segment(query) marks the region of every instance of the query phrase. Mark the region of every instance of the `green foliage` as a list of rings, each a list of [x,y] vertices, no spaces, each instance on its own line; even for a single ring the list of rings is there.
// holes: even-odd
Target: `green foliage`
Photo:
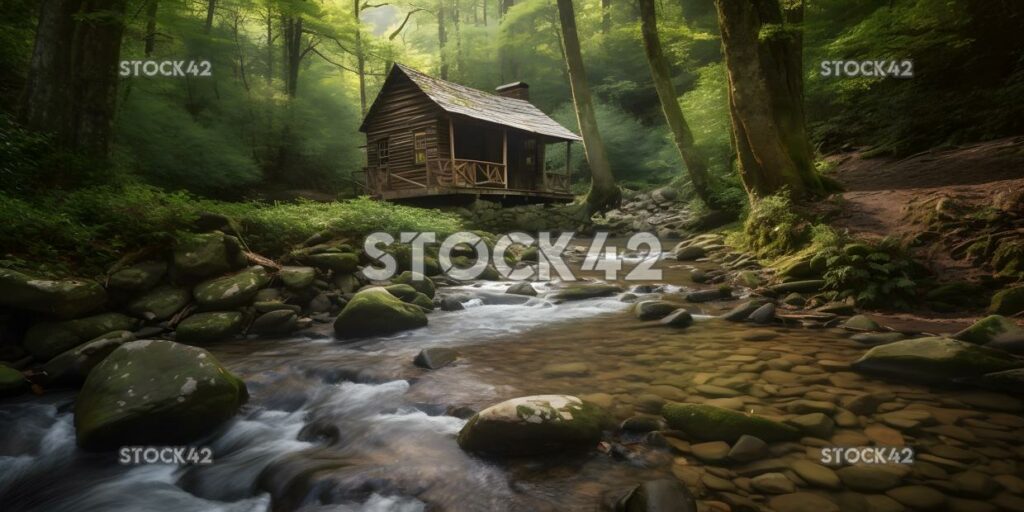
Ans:
[[[807,224],[793,209],[791,200],[787,192],[762,198],[751,204],[743,226],[742,238],[738,241],[746,248],[761,257],[777,257],[797,250],[808,241],[809,231]]]
[[[829,245],[819,246],[819,255],[826,258],[827,270],[823,275],[829,295],[836,301],[852,297],[859,307],[905,309],[909,308],[917,294],[917,280],[922,272],[895,239],[885,239],[877,244],[855,243],[840,244],[845,238],[835,235],[829,239]]]

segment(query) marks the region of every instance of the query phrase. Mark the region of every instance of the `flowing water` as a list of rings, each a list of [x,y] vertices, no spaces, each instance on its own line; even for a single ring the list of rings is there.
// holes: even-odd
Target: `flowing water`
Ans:
[[[697,323],[684,331],[653,327],[635,319],[619,296],[558,304],[543,297],[558,285],[537,285],[542,295],[534,299],[502,294],[509,283],[486,283],[440,290],[464,295],[466,310],[431,313],[428,327],[398,335],[342,344],[330,337],[330,324],[319,325],[314,333],[282,340],[240,340],[209,347],[219,360],[247,382],[251,400],[236,419],[196,445],[212,447],[215,463],[206,466],[118,465],[115,453],[90,454],[75,449],[71,393],[4,403],[0,408],[0,505],[5,510],[89,511],[94,510],[153,511],[346,510],[359,511],[478,510],[599,510],[641,481],[677,474],[685,458],[621,438],[619,448],[574,456],[495,461],[478,458],[459,449],[454,438],[465,422],[458,408],[479,409],[508,398],[532,394],[573,393],[604,402],[621,421],[659,400],[714,401],[693,388],[700,383],[759,379],[757,363],[799,378],[756,383],[742,398],[746,409],[778,414],[784,403],[811,390],[839,395],[878,390],[901,392],[927,406],[943,404],[923,387],[894,385],[858,376],[843,367],[864,352],[843,333],[834,329],[756,329],[699,316]],[[430,346],[448,346],[461,353],[457,364],[429,372],[411,365],[416,352]],[[657,294],[671,299],[692,286],[684,267],[668,267]],[[550,365],[582,362],[567,373]],[[714,304],[702,306],[714,314],[730,304]]]

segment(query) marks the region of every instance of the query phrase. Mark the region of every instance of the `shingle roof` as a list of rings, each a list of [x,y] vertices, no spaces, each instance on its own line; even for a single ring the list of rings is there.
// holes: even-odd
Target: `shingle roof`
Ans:
[[[496,95],[429,76],[406,66],[395,63],[394,68],[402,72],[426,95],[444,111],[498,124],[529,132],[565,140],[579,141],[581,138],[558,123],[528,101]]]

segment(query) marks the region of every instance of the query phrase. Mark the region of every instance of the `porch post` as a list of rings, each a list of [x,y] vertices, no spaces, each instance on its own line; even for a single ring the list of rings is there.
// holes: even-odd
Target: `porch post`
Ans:
[[[449,131],[450,153],[450,159],[452,162],[454,168],[455,152],[455,143],[454,139],[455,135],[452,119],[450,115],[448,121],[449,127]]]
[[[566,141],[566,161],[565,165],[566,183],[567,191],[571,191],[571,147],[572,141]]]
[[[508,163],[507,154],[508,144],[507,129],[503,129],[502,159],[504,174],[504,185],[507,190],[508,188]]]

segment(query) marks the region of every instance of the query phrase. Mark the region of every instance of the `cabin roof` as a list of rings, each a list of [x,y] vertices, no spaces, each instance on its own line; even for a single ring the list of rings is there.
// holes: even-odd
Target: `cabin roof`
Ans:
[[[558,123],[528,101],[493,94],[429,76],[406,66],[395,63],[386,81],[391,81],[397,73],[402,73],[412,81],[430,100],[447,113],[460,115],[562,140],[581,141],[580,137]],[[373,116],[377,103],[382,99],[379,95],[364,120],[360,130],[365,131],[368,120]]]

